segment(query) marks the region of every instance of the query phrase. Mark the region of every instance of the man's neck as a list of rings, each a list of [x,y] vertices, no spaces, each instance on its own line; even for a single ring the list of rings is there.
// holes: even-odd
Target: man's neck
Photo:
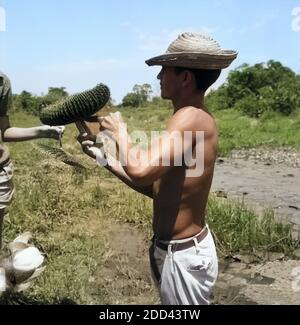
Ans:
[[[173,99],[172,101],[174,109],[174,113],[181,109],[181,108],[190,106],[201,109],[204,109],[204,93],[198,93],[191,96],[179,97],[181,98]]]

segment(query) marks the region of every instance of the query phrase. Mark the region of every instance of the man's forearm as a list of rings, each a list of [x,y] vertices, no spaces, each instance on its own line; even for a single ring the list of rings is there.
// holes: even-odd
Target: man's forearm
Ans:
[[[129,138],[128,134],[123,134],[123,136],[119,136],[118,140],[116,142],[119,155],[121,161],[123,166],[124,171],[133,181],[139,175],[142,168],[144,166],[148,163],[144,158],[145,152],[136,146],[133,146]]]
[[[149,154],[149,150],[145,150],[141,149],[137,146],[133,146],[130,142],[124,143],[119,148],[120,160],[123,164],[125,173],[130,177],[137,186],[145,187],[149,186],[154,183],[155,180],[150,172],[151,168],[151,159],[148,157],[151,157],[151,151]]]
[[[117,165],[115,159],[116,158],[112,159],[112,164],[108,163],[117,173],[126,178],[126,182],[130,182],[128,185],[137,191],[153,198],[152,188],[154,182],[147,179],[141,179],[145,170],[148,164],[148,151],[142,150],[137,146],[133,146],[129,136],[127,132],[127,128],[123,128],[113,135],[116,147],[116,153],[118,157]],[[148,190],[151,188],[151,191]],[[148,194],[151,193],[151,196]],[[110,160],[108,157],[108,161]]]
[[[37,126],[39,127],[24,128],[14,127],[10,127],[6,129],[3,133],[3,141],[8,142],[12,142],[25,141],[42,138],[50,138],[54,137],[54,133],[51,129],[51,128],[44,126]]]
[[[113,163],[109,160],[108,159],[108,164],[104,167],[108,170],[121,180],[121,181],[134,190],[138,192],[151,198],[153,198],[153,185],[145,186],[140,186],[136,185],[132,179],[125,171],[123,167],[120,162],[115,160]]]

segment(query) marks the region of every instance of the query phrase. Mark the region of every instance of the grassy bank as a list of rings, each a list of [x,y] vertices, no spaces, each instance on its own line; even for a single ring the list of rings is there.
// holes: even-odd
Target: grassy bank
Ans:
[[[281,147],[300,149],[300,113],[294,114],[288,117],[272,112],[265,113],[260,119],[251,118],[241,114],[240,112],[232,110],[215,111],[213,114],[216,119],[219,130],[220,139],[219,144],[219,152],[220,156],[226,156],[234,149],[252,148],[263,147],[271,149]],[[123,115],[128,124],[130,131],[137,130],[141,130],[150,132],[151,130],[160,131],[164,129],[166,120],[171,116],[172,112],[170,109],[164,108],[161,109],[153,106],[135,109],[131,108],[121,109]]]
[[[284,147],[300,149],[300,114],[295,114],[288,117],[273,113],[267,113],[259,119],[250,118],[242,115],[238,112],[233,110],[215,112],[215,114],[220,132],[220,155],[226,156],[234,149],[264,147],[272,149],[273,148]]]

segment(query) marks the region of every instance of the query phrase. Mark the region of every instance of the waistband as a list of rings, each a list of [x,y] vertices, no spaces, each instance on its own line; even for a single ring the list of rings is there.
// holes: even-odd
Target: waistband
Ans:
[[[187,241],[180,242],[176,242],[172,241],[168,243],[160,241],[154,237],[153,236],[152,242],[158,247],[163,250],[168,251],[169,246],[171,246],[171,251],[173,252],[187,249],[193,247],[195,244],[195,240],[198,244],[199,243],[206,237],[208,233],[208,229],[206,225],[201,232],[197,235],[186,240]]]

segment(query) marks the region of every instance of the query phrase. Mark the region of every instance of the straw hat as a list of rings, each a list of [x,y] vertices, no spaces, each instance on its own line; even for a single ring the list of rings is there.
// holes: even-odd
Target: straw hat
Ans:
[[[236,51],[221,49],[220,45],[213,39],[207,36],[200,34],[188,33],[180,34],[177,39],[171,43],[165,54],[147,60],[146,63],[150,66],[156,65],[180,67],[196,69],[206,69],[210,70],[227,68],[238,55]]]

